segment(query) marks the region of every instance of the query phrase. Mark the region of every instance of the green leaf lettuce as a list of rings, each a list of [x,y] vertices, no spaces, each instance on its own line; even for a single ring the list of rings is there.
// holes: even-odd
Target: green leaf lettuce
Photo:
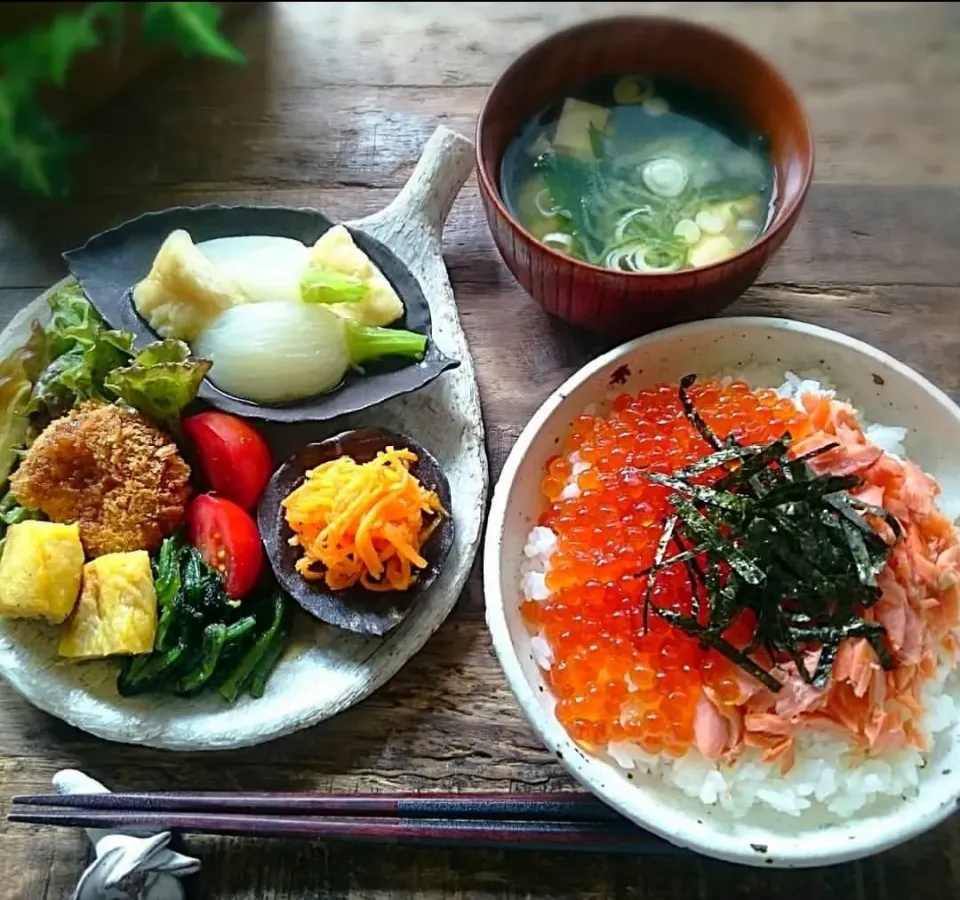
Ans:
[[[116,368],[106,376],[105,387],[124,402],[161,426],[173,431],[178,431],[179,418],[184,408],[195,399],[200,384],[211,366],[211,361],[191,357],[189,346],[182,341],[167,339],[149,345],[135,355],[129,365]]]
[[[86,400],[112,401],[113,397],[104,391],[104,380],[113,369],[126,365],[132,356],[133,338],[129,333],[108,329],[85,298],[79,285],[72,285],[53,294],[50,299],[51,318],[46,330],[50,363],[39,376],[34,385],[31,412],[46,411],[52,418],[63,413],[77,403]]]
[[[45,330],[36,322],[27,343],[0,362],[0,487],[4,484],[17,461],[19,449],[26,439],[29,422],[28,417],[34,381],[42,370],[48,357],[47,339]]]

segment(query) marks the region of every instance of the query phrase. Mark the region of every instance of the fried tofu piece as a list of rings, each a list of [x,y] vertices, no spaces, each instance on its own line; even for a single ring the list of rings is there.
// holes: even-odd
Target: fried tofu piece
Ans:
[[[52,624],[59,624],[68,617],[76,604],[81,584],[84,556],[78,525],[38,521],[26,521],[9,526],[0,563],[0,616],[12,618],[45,619]]]
[[[153,650],[157,624],[157,599],[148,555],[144,550],[131,552],[106,554],[83,566],[83,581],[80,599],[73,614],[64,625],[58,653],[64,658],[89,659],[148,653]]]
[[[737,249],[731,240],[725,235],[709,235],[702,238],[699,243],[691,249],[688,259],[690,266],[699,267],[719,262],[736,254]]]
[[[194,341],[211,321],[228,308],[247,302],[247,297],[229,275],[206,257],[194,243],[189,233],[183,230],[176,230],[169,235],[160,248],[148,276],[134,287],[133,299],[136,310],[161,337],[175,338],[188,342]]]
[[[392,285],[362,249],[357,246],[347,228],[342,225],[336,225],[323,234],[309,250],[308,264],[344,275],[357,277],[362,280],[368,291],[367,296],[359,302],[331,304],[328,308],[339,315],[367,326],[387,326],[401,318],[405,311],[404,305]]]

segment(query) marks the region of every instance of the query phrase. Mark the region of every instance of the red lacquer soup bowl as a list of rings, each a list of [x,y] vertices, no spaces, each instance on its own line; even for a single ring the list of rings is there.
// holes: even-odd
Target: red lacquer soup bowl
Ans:
[[[794,91],[776,69],[751,48],[716,30],[682,20],[652,17],[616,17],[588,22],[550,36],[521,55],[497,80],[480,111],[477,133],[478,180],[490,230],[505,263],[523,287],[550,313],[579,327],[626,338],[667,325],[712,315],[736,299],[754,282],[792,230],[808,190],[814,167],[813,143],[808,120]],[[500,178],[504,153],[526,122],[549,104],[598,77],[634,74],[683,82],[709,91],[757,132],[767,137],[777,190],[767,227],[755,241],[732,257],[698,268],[655,274],[615,271],[580,261],[544,245],[523,228],[504,203]]]

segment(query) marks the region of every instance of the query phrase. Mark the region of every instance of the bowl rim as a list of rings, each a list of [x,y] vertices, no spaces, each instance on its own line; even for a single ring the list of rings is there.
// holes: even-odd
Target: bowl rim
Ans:
[[[797,92],[779,68],[751,45],[722,29],[679,17],[651,15],[618,15],[585,20],[554,32],[528,46],[498,75],[486,94],[478,116],[474,139],[477,177],[482,194],[489,198],[514,233],[534,244],[556,264],[565,263],[599,275],[640,279],[666,279],[698,273],[718,271],[729,264],[755,254],[772,243],[775,237],[797,217],[811,186],[816,163],[816,152],[810,117]],[[482,138],[487,123],[493,116],[492,103],[494,95],[507,79],[513,77],[533,55],[549,44],[572,40],[586,31],[637,24],[678,26],[723,41],[767,71],[768,76],[779,83],[801,114],[803,135],[808,151],[803,180],[795,196],[780,209],[760,236],[735,254],[717,262],[694,268],[662,273],[649,273],[614,270],[565,255],[547,246],[537,239],[512,215],[503,199],[499,186],[487,173]]]
[[[593,794],[643,828],[672,843],[720,860],[753,866],[795,868],[830,865],[868,857],[904,843],[932,829],[953,814],[960,791],[941,800],[936,807],[909,818],[891,816],[891,826],[851,848],[839,841],[813,850],[804,849],[801,842],[787,840],[772,854],[755,852],[747,837],[702,831],[691,816],[681,830],[669,831],[658,821],[627,810],[619,792],[573,764],[556,739],[566,734],[553,715],[545,711],[534,689],[526,679],[506,620],[506,599],[501,589],[503,532],[509,500],[520,466],[542,429],[574,390],[619,360],[663,340],[721,328],[729,332],[764,328],[806,335],[846,347],[898,373],[960,422],[960,407],[945,392],[910,367],[884,351],[861,340],[829,328],[782,317],[744,316],[712,318],[673,326],[635,338],[589,361],[553,391],[528,421],[508,455],[492,495],[484,542],[482,566],[485,618],[495,652],[507,682],[531,728],[569,774]],[[599,757],[587,756],[587,770],[604,763]]]

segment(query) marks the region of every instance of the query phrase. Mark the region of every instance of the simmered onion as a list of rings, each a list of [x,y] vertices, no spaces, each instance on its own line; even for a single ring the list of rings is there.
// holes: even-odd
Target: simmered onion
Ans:
[[[280,301],[268,301],[235,306],[220,315],[195,343],[194,353],[213,362],[209,377],[218,388],[236,397],[263,404],[280,403],[314,396],[335,389],[350,368],[364,361],[390,355],[422,358],[427,339],[422,335],[398,329],[363,326],[339,316],[322,305]]]

